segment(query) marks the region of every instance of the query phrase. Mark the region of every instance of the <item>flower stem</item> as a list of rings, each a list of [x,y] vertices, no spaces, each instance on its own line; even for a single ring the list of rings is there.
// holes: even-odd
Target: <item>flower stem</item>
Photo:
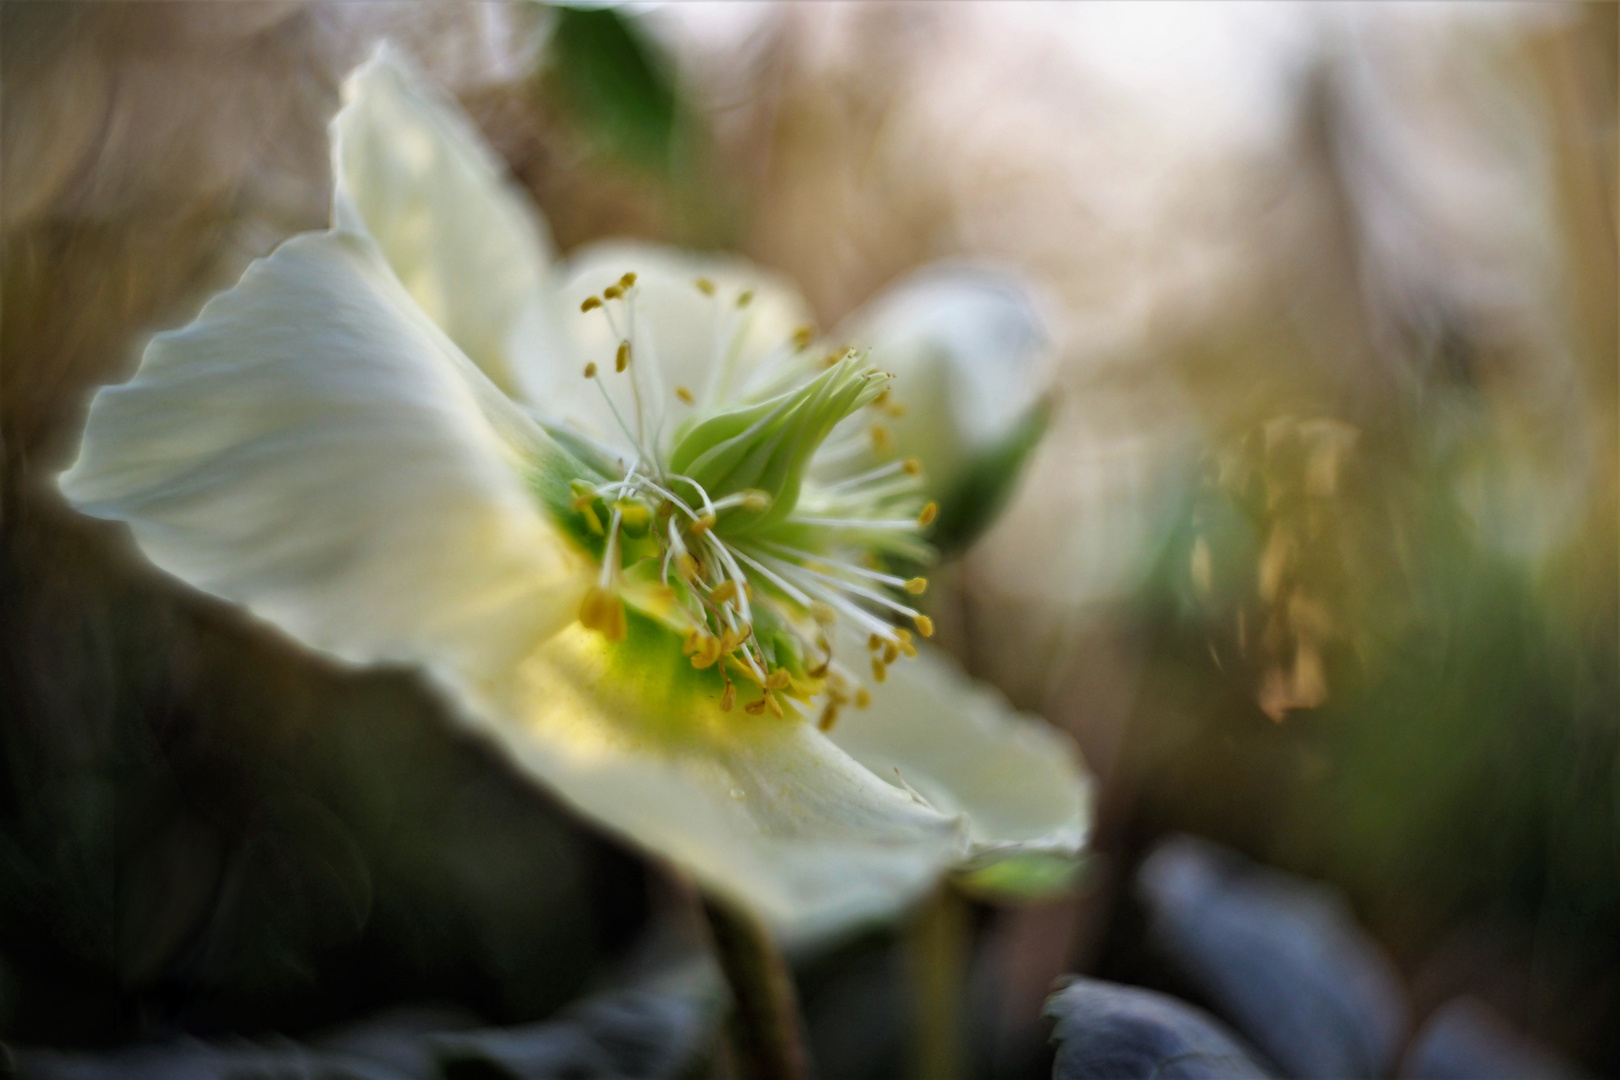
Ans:
[[[703,902],[717,957],[735,999],[733,1038],[743,1080],[809,1080],[811,1075],[790,971],[765,926],[753,915],[709,896]]]
[[[915,1013],[913,1017],[911,1075],[918,1080],[959,1080],[964,1074],[963,1002],[970,926],[968,906],[945,884],[941,885],[916,913],[906,929],[905,942]]]

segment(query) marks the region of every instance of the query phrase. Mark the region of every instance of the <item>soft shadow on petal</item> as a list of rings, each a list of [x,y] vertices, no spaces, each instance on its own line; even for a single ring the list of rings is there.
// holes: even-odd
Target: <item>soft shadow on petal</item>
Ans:
[[[587,567],[542,512],[524,474],[542,468],[553,447],[411,302],[369,239],[335,231],[298,236],[249,268],[237,286],[209,301],[192,325],[156,336],[131,382],[102,389],[92,402],[80,458],[59,480],[63,492],[83,513],[129,522],[142,551],[159,567],[209,593],[237,602],[306,643],[348,660],[442,663],[475,672],[527,651],[575,617]]]
[[[975,856],[1032,851],[1077,854],[1090,830],[1091,781],[1072,741],[1036,717],[1018,714],[995,690],[968,677],[945,652],[923,645],[917,656],[888,665],[885,683],[868,685],[872,698],[869,708],[844,707],[829,735],[836,744],[879,776],[897,778],[946,815],[965,815]],[[861,656],[866,645],[845,633],[835,648],[840,657]]]
[[[700,406],[711,391],[720,400],[735,400],[748,378],[773,351],[786,350],[796,330],[813,322],[807,307],[795,290],[776,275],[735,257],[696,254],[658,245],[629,241],[608,241],[591,245],[571,255],[560,270],[564,306],[581,364],[590,360],[610,372],[618,341],[601,310],[579,314],[580,304],[630,272],[636,273],[635,342],[647,377],[659,371],[661,386],[648,396],[650,413],[667,408],[666,439],[694,410],[677,396],[676,387],[685,388]],[[568,396],[555,418],[585,424],[593,434],[623,441],[596,391],[574,370],[568,387],[558,388]],[[630,332],[621,304],[613,305],[621,335]],[[700,277],[715,286],[712,298],[697,287]],[[628,389],[609,384],[627,402]],[[738,297],[751,292],[751,299],[739,309]],[[729,387],[723,374],[730,356]]]
[[[627,640],[617,645],[577,625],[561,633],[500,679],[458,689],[470,699],[469,719],[501,742],[516,762],[600,823],[691,870],[704,885],[752,906],[790,943],[803,943],[897,911],[931,884],[967,850],[963,826],[853,761],[802,718],[748,715],[741,706],[758,695],[741,684],[735,710],[719,709],[723,684],[714,667],[696,672],[680,651],[677,635],[632,612]]]
[[[523,194],[506,179],[505,168],[457,106],[413,70],[403,54],[386,44],[344,84],[345,105],[331,124],[335,224],[372,235],[397,276],[424,311],[503,390],[541,403],[549,367],[574,367],[563,345],[550,268],[552,248],[548,231]]]

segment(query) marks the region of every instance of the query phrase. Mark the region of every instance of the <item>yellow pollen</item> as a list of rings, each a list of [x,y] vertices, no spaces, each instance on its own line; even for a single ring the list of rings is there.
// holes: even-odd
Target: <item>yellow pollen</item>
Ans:
[[[712,512],[701,516],[691,527],[691,531],[696,535],[700,535],[714,527],[717,521],[716,517]]]
[[[857,708],[864,709],[870,706],[871,700],[871,695],[864,687],[860,687],[855,691],[854,702]]]
[[[896,662],[900,655],[900,650],[898,644],[894,642],[887,642],[884,647],[882,657],[885,664],[892,664]]]
[[[728,712],[732,711],[735,701],[736,693],[734,684],[728,680],[725,684],[720,703],[721,711]]]
[[[625,498],[614,503],[614,507],[620,512],[621,520],[627,525],[633,528],[638,528],[646,524],[651,516],[651,511],[645,504]]]
[[[814,328],[809,326],[803,326],[794,331],[791,339],[796,351],[802,351],[810,346],[814,338]]]
[[[869,651],[876,652],[882,648],[882,638],[876,633],[870,634],[867,644]]]
[[[713,297],[716,292],[716,288],[713,282],[709,279],[705,277],[700,277],[695,280],[694,284],[699,291],[706,296]]]
[[[708,635],[704,635],[700,648],[691,658],[691,663],[694,668],[701,670],[713,665],[720,659],[723,654],[721,643],[718,639]]]
[[[678,568],[682,575],[688,579],[695,578],[699,575],[701,569],[696,559],[687,552],[681,552],[675,559]]]
[[[791,678],[788,672],[782,668],[777,668],[770,673],[765,682],[766,688],[773,691],[785,689],[790,685]]]
[[[921,466],[919,461],[915,458],[908,458],[903,462],[902,469],[907,475],[916,476],[921,473]]]
[[[690,406],[695,403],[694,397],[690,390],[683,386],[677,386],[675,389],[676,396],[685,404]]]
[[[925,577],[918,576],[907,581],[904,586],[905,590],[912,595],[921,595],[927,590],[928,582]]]
[[[745,712],[757,716],[762,715],[767,706],[768,697],[762,697],[754,702],[750,703],[744,707]]]
[[[580,309],[582,313],[590,311],[603,306],[601,299],[593,295],[582,302]]]
[[[579,617],[583,625],[600,633],[609,640],[615,642],[624,640],[627,631],[624,607],[617,595],[598,586],[592,586],[587,592],[582,602]]]
[[[626,272],[621,278],[619,282],[620,287],[624,289],[628,289],[634,286],[637,280],[637,275],[633,272]]]
[[[602,291],[604,299],[609,300],[619,299],[623,294],[623,289],[618,285],[611,285]]]
[[[937,502],[929,501],[922,509],[917,518],[917,522],[919,526],[925,527],[931,524],[937,518],[938,510]]]
[[[594,362],[590,362],[585,366],[584,373],[584,377],[588,379],[596,378],[597,370],[597,366]]]
[[[683,656],[689,656],[698,651],[702,642],[703,636],[700,630],[694,628],[688,634],[683,644]]]
[[[878,683],[883,683],[886,679],[886,666],[881,658],[874,656],[871,662],[871,668],[874,681]]]
[[[754,290],[748,289],[739,294],[736,301],[736,308],[741,309],[747,307],[754,298]]]
[[[830,606],[820,602],[813,602],[810,606],[809,610],[812,617],[817,623],[823,626],[833,625],[836,621],[836,613]]]
[[[732,630],[727,628],[721,635],[719,639],[719,647],[722,655],[728,655],[733,652],[747,639],[748,633],[747,629]]]
[[[838,713],[838,706],[830,701],[824,708],[817,723],[818,729],[823,732],[830,731],[837,721]]]
[[[737,589],[736,582],[731,579],[727,579],[713,589],[710,595],[712,600],[717,604],[722,604],[735,599],[737,595]]]
[[[620,342],[616,355],[616,371],[621,373],[624,372],[629,365],[631,357],[631,347],[629,341],[625,340]]]
[[[888,402],[891,391],[886,388],[876,397],[869,404],[872,408],[881,410],[884,405]]]
[[[888,430],[880,425],[873,425],[870,431],[870,435],[874,451],[881,454],[889,451],[892,446],[892,435]]]
[[[780,719],[784,717],[784,710],[781,704],[777,700],[774,694],[767,692],[764,699],[769,709],[776,718]]]
[[[927,615],[916,615],[914,620],[918,633],[925,638],[929,638],[933,636],[934,628],[932,621]]]
[[[918,654],[913,641],[911,632],[903,628],[896,628],[895,632],[901,652],[908,657],[914,657]]]

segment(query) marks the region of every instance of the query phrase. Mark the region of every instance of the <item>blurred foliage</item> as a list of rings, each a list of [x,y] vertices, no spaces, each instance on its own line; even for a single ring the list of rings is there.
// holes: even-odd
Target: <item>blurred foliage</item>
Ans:
[[[666,180],[674,176],[677,129],[677,100],[674,82],[662,60],[617,7],[575,7],[559,5],[551,40],[549,75],[564,105],[569,109],[578,125],[605,151],[626,164]]]

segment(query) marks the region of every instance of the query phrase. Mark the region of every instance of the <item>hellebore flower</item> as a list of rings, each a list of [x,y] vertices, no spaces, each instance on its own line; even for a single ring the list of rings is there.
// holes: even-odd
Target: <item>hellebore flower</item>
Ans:
[[[59,480],[65,495],[87,514],[126,521],[150,561],[201,590],[237,603],[307,645],[349,662],[417,664],[518,766],[597,822],[688,869],[705,886],[751,906],[782,932],[803,939],[894,910],[949,868],[1021,851],[1074,853],[1087,828],[1086,779],[1068,743],[923,650],[932,625],[915,607],[933,514],[911,460],[894,454],[883,418],[897,410],[891,378],[855,350],[820,343],[792,292],[742,263],[644,247],[606,246],[558,266],[545,231],[463,116],[386,47],[350,78],[333,132],[334,228],[290,238],[180,329],[154,337],[133,380],[94,398],[79,459]]]

